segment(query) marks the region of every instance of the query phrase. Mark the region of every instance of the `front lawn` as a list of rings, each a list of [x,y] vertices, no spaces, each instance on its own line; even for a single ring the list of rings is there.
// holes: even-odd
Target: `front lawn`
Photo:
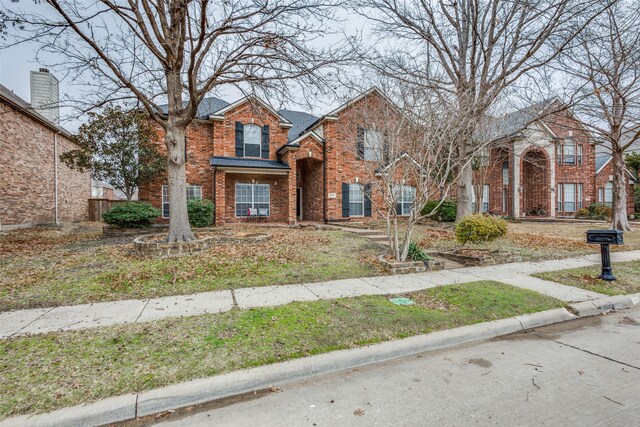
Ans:
[[[134,258],[131,254],[132,238],[102,238],[96,225],[87,224],[60,230],[51,228],[37,228],[13,231],[0,236],[0,311],[127,299],[156,297],[235,288],[321,281],[383,274],[376,266],[376,259],[379,249],[366,239],[342,231],[270,227],[266,228],[242,227],[242,231],[258,231],[272,234],[274,238],[265,242],[246,244],[222,244],[204,253],[189,257],[154,260]]]
[[[534,276],[544,279],[608,295],[617,295],[637,293],[640,292],[640,261],[631,261],[633,262],[613,263],[613,272],[617,279],[616,281],[608,282],[597,278],[601,273],[601,266],[595,266],[534,274]]]
[[[16,338],[0,341],[0,419],[26,413],[42,412],[132,392],[138,392],[193,379],[339,349],[352,348],[429,332],[561,307],[561,301],[526,290],[494,282],[486,281],[434,288],[406,295],[415,301],[416,305],[396,306],[382,296],[368,296],[336,300],[293,303],[278,307],[243,310],[235,309],[227,313],[173,319],[144,323]]]

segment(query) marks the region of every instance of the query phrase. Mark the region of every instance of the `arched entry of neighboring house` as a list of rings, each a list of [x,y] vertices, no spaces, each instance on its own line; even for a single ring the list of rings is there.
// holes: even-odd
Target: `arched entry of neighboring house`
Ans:
[[[521,210],[528,216],[535,216],[548,217],[550,214],[551,203],[550,190],[550,171],[549,158],[546,152],[541,148],[531,148],[522,155],[522,163],[521,167],[522,173],[522,187],[523,189]]]

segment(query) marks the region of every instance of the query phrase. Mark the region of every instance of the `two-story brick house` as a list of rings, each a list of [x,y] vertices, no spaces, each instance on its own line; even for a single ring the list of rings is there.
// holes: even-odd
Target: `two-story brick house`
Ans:
[[[544,102],[532,105],[493,121],[492,125],[497,135],[490,148],[482,155],[482,165],[475,173],[475,181],[479,183],[478,188],[482,187],[482,210],[491,213],[516,217],[538,216],[545,217],[571,217],[579,209],[595,203],[607,203],[609,194],[605,192],[605,186],[612,186],[603,181],[605,162],[596,157],[596,142],[582,123],[555,98]],[[633,214],[633,180],[629,180],[629,214]]]
[[[361,111],[371,107],[372,103],[391,102],[374,87],[326,115],[319,117],[302,111],[284,110],[277,111],[258,98],[248,97],[232,103],[213,97],[205,99],[200,106],[196,120],[188,127],[186,139],[188,198],[205,198],[215,201],[215,221],[217,225],[253,220],[255,216],[266,221],[292,224],[300,220],[319,221],[349,220],[378,217],[372,206],[380,196],[371,193],[372,167],[378,167],[383,146],[380,132],[368,123],[363,123]],[[170,210],[166,177],[140,187],[139,198],[150,202],[162,210],[163,220],[169,218]],[[165,151],[162,131],[158,130],[158,146]],[[408,188],[403,194],[408,201],[412,193]]]

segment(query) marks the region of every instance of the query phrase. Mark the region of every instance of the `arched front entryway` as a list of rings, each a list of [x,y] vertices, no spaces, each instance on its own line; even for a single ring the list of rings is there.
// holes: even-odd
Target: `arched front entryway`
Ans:
[[[548,154],[541,148],[531,148],[522,157],[522,197],[521,208],[527,217],[532,216],[546,217],[550,216],[551,211],[550,182],[550,169]]]

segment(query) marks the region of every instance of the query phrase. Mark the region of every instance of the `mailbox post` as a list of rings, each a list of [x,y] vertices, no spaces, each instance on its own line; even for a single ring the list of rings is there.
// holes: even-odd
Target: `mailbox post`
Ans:
[[[603,280],[610,281],[616,280],[616,279],[612,272],[610,256],[610,250],[609,245],[623,245],[623,232],[616,230],[589,230],[587,233],[587,244],[600,244],[601,252],[602,274],[598,277]]]

